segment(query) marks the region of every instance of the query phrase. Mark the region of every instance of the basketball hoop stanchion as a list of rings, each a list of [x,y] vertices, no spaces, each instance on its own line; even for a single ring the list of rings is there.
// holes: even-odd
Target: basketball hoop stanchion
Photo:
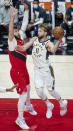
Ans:
[[[52,12],[51,10],[52,16],[52,31],[54,29],[55,25],[55,12],[54,3],[53,0],[51,5],[52,7]]]
[[[33,18],[33,0],[31,2],[31,21]]]
[[[52,11],[51,9],[52,19],[52,31],[55,27],[55,12],[54,1],[52,0],[51,3],[51,7]],[[53,55],[52,59],[53,57],[52,61],[53,65],[53,69],[55,69],[55,53],[53,53],[52,57]],[[53,33],[52,36],[53,38]]]

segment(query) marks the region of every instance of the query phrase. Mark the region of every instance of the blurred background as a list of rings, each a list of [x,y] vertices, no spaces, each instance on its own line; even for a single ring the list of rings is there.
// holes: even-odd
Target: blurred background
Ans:
[[[13,6],[18,9],[18,14],[15,19],[15,23],[19,25],[19,28],[21,28],[22,21],[23,19],[23,15],[27,9],[29,11],[28,16],[25,17],[28,17],[28,21],[27,22],[25,18],[25,20],[28,24],[25,31],[24,36],[24,43],[27,43],[30,39],[31,37],[36,36],[37,36],[38,30],[38,25],[41,23],[47,23],[50,27],[50,34],[48,36],[49,39],[54,42],[54,44],[56,43],[57,39],[55,39],[52,33],[52,29],[53,30],[55,26],[62,26],[62,27],[64,30],[65,34],[61,42],[58,51],[54,54],[57,55],[73,55],[73,0],[0,0],[0,54],[8,54],[8,30],[10,19],[10,15],[9,11],[11,6]],[[32,47],[26,52],[30,55],[32,51]]]

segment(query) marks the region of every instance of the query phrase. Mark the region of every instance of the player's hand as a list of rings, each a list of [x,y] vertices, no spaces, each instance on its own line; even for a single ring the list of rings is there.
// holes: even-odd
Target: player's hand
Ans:
[[[16,8],[12,7],[10,9],[10,14],[12,18],[13,16],[13,18],[17,15],[18,11]]]
[[[24,50],[24,46],[20,46],[18,44],[15,48],[15,50],[25,51]]]
[[[33,43],[36,39],[38,37],[34,37],[32,38],[31,38],[30,42],[29,42],[26,44],[22,46],[17,45],[15,48],[15,50],[25,51],[30,47],[32,47],[30,46],[34,44]]]
[[[19,84],[14,85],[13,87],[9,88],[6,89],[7,92],[13,92],[14,90],[18,85]]]
[[[62,41],[62,39],[64,36],[61,37],[57,40]]]
[[[33,26],[33,24],[29,24],[27,27],[27,30],[30,30]]]
[[[34,38],[33,36],[30,40],[30,42],[34,43],[33,42],[37,39],[36,35]]]

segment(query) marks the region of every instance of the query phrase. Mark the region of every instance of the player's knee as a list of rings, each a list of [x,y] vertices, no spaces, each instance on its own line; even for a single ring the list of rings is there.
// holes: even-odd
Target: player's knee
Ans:
[[[30,84],[26,86],[27,90],[27,92],[30,92],[30,88],[31,88]]]
[[[24,105],[26,101],[27,95],[28,94],[24,92],[20,95],[18,103],[18,112],[22,112],[24,109]]]
[[[26,86],[28,90],[29,89],[31,88],[30,84]]]
[[[51,84],[47,85],[48,92],[49,91],[53,91],[55,88],[53,84],[53,81]]]
[[[53,95],[55,87],[54,89],[54,86],[53,86],[48,88],[49,94]]]
[[[37,95],[43,100],[47,99],[46,98],[46,95],[44,93],[42,88],[36,88]]]
[[[36,89],[37,94],[40,98],[42,94],[42,92],[40,88],[36,88]]]
[[[54,90],[53,78],[52,76],[50,80],[51,81],[47,84],[46,88],[47,86],[48,91],[50,91]]]
[[[20,95],[19,99],[18,104],[25,103],[27,96],[27,91],[26,93],[24,92]]]

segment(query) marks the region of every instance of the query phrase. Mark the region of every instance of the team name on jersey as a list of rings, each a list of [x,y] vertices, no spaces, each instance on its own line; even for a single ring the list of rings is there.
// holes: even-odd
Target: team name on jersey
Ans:
[[[41,43],[35,42],[34,41],[33,48],[33,54],[37,57],[41,57],[42,55],[42,51],[44,51],[44,46],[46,45]],[[35,47],[35,51],[34,49]]]

